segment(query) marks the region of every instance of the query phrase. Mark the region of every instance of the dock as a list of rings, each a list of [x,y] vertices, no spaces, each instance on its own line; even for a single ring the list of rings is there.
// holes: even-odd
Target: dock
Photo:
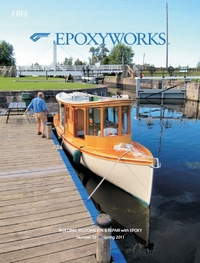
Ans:
[[[22,115],[13,116],[11,115],[7,124],[5,115],[0,117],[0,143],[1,147],[0,156],[1,161],[0,170],[0,263],[59,263],[63,262],[80,263],[95,263],[96,243],[95,220],[99,214],[91,200],[87,201],[88,194],[83,186],[64,153],[60,148],[54,134],[52,134],[52,139],[43,138],[37,134],[35,121],[32,117],[32,123],[27,123]],[[115,242],[112,239],[111,248],[111,253],[113,262],[126,262]]]

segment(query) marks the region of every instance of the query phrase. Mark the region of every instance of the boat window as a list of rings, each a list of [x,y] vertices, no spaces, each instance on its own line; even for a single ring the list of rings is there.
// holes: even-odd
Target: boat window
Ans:
[[[100,109],[98,108],[90,108],[89,110],[88,108],[87,115],[87,132],[86,130],[87,135],[97,135],[97,133],[100,128]]]
[[[119,112],[118,107],[109,107],[104,109],[104,115],[103,132],[103,136],[108,136],[117,135],[118,133],[118,122],[119,118],[118,114]],[[98,135],[101,135],[100,130]]]
[[[87,125],[86,134],[89,135],[97,136],[101,136],[101,130],[102,132],[102,136],[110,136],[127,134],[128,132],[128,117],[129,107],[127,106],[122,106],[117,107],[107,107],[103,109],[99,108],[92,108],[88,109],[86,116],[87,120]],[[103,122],[101,125],[101,120],[103,120]],[[100,116],[102,112],[103,116]]]

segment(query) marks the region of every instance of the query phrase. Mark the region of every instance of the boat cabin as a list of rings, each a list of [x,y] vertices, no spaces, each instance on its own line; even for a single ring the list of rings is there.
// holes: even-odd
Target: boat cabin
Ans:
[[[108,141],[110,145],[112,140],[114,145],[119,142],[122,142],[130,141],[131,133],[131,105],[132,101],[126,97],[122,99],[117,96],[109,98],[110,97],[92,96],[88,98],[88,94],[85,95],[78,98],[74,98],[71,100],[67,99],[58,101],[59,102],[58,117],[59,125],[62,130],[63,135],[68,138],[70,137],[81,140],[89,146],[94,147],[103,147],[102,143],[105,144],[105,148]]]

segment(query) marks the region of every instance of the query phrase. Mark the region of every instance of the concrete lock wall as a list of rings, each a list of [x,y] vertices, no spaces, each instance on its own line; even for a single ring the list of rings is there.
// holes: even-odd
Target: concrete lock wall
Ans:
[[[196,83],[187,83],[186,95],[186,99],[189,100],[196,101],[200,101],[200,85],[197,81]]]
[[[91,93],[92,94],[97,94],[100,96],[107,96],[108,92],[108,88],[105,86],[99,85],[99,87],[89,88],[91,89],[86,89],[80,90],[82,89],[76,90],[63,90],[65,89],[59,90],[40,90],[28,91],[30,90],[24,91],[26,90],[20,91],[0,91],[0,101],[1,107],[5,107],[6,108],[10,102],[18,102],[22,101],[22,93],[26,93],[26,92],[31,94],[31,98],[33,98],[37,97],[38,92],[41,91],[44,93],[46,99],[50,100],[51,98],[54,99],[57,94],[61,92],[66,92],[66,93],[75,91]]]
[[[114,86],[118,88],[123,87],[129,86],[129,87],[133,88],[133,92],[137,91],[136,90],[136,82],[134,78],[130,77],[125,78],[117,77],[105,77],[104,80],[104,84],[109,86],[112,87]]]
[[[120,88],[127,87],[131,88],[133,92],[136,92],[136,83],[135,79],[130,77],[130,78],[110,77],[105,77],[104,82],[104,84],[110,86],[108,87],[113,87]],[[189,100],[196,101],[200,101],[200,83],[196,82],[189,82],[187,83],[186,94],[186,99]],[[171,81],[171,80],[165,82],[165,88],[169,88],[169,87],[177,84],[178,83],[180,82],[176,81]],[[157,82],[155,88],[154,86],[152,87],[146,83],[141,83],[141,87],[150,88],[154,88],[158,89],[159,87],[159,82]],[[182,87],[176,87],[176,89],[180,89]],[[183,84],[184,86],[184,81]]]

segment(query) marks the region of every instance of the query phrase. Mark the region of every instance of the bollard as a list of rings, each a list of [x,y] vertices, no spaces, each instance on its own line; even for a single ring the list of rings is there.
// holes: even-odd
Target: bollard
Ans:
[[[52,139],[52,123],[50,122],[46,122],[46,127],[47,125],[46,129],[47,127],[46,131],[46,135],[47,139]]]
[[[97,223],[96,221],[97,227],[96,238],[97,242],[96,251],[96,259],[98,263],[110,263],[111,259],[111,251],[110,246],[111,248],[112,230],[112,220],[110,216],[106,214],[100,214],[97,218]]]

